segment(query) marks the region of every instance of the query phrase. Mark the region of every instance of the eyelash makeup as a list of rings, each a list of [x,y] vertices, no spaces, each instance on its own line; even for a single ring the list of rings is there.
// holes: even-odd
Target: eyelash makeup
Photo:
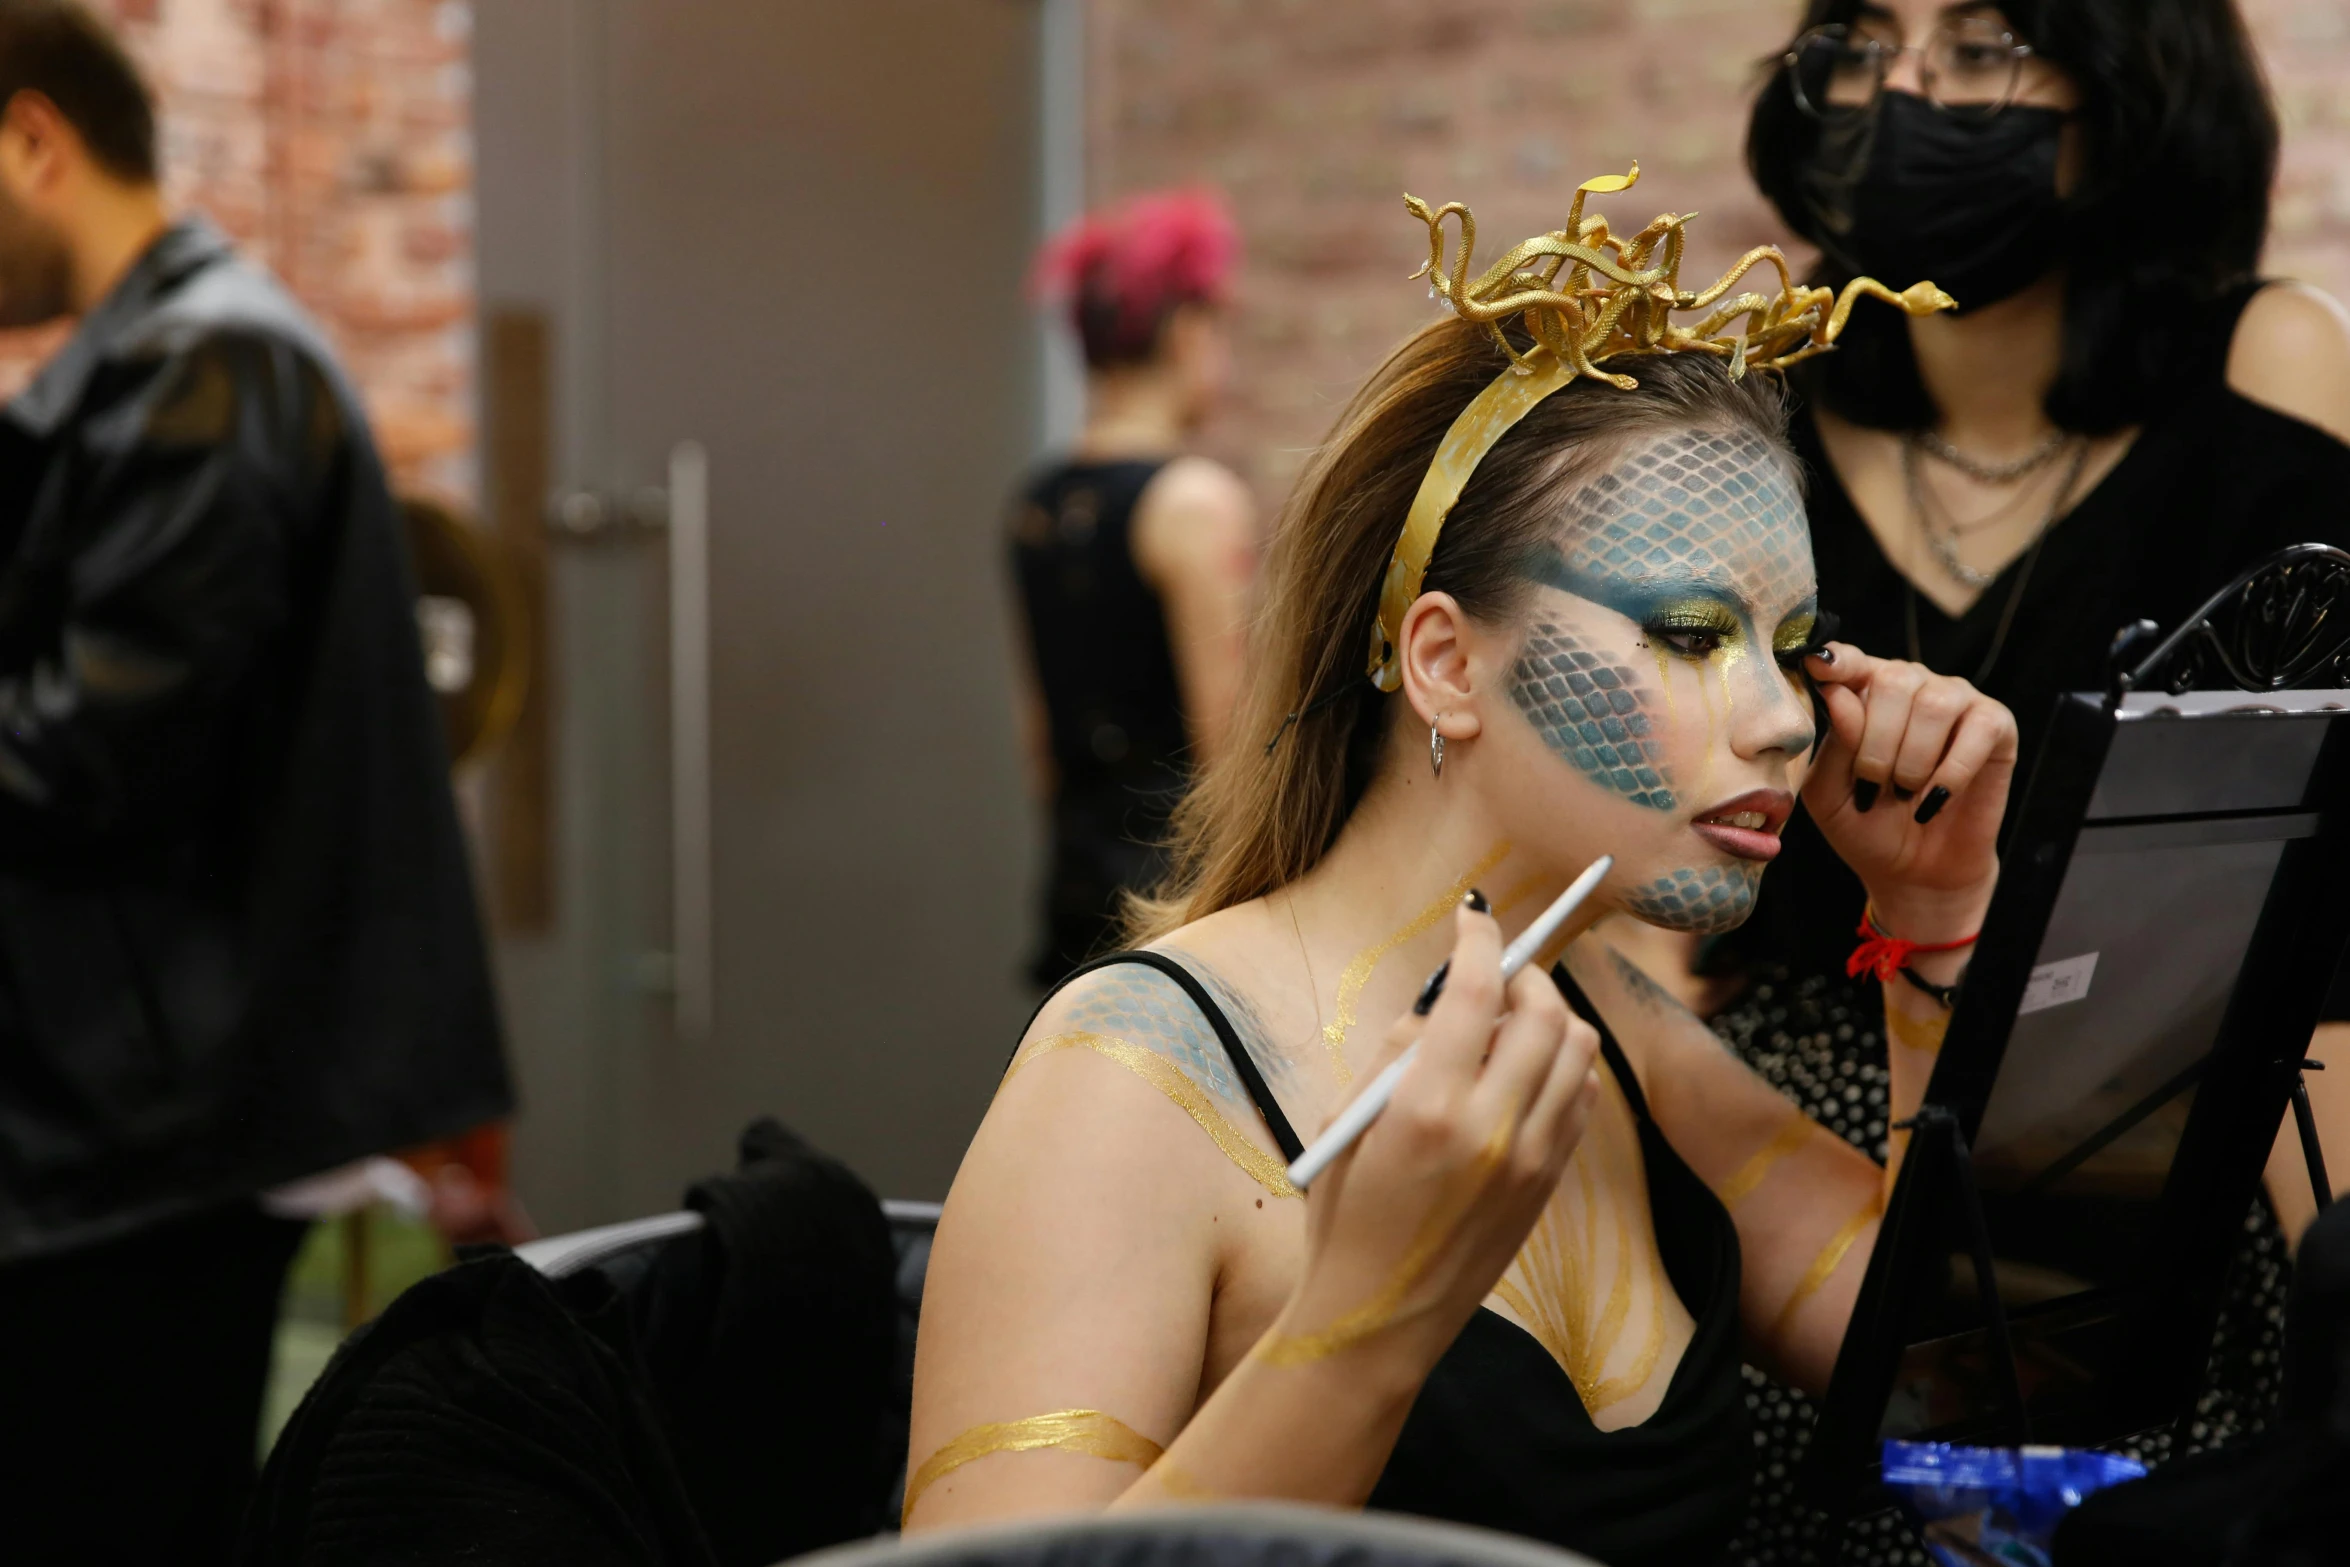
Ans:
[[[1653,642],[1680,656],[1696,660],[1711,656],[1723,643],[1737,640],[1741,627],[1740,618],[1725,605],[1702,601],[1668,608],[1653,615],[1643,625],[1643,633]]]

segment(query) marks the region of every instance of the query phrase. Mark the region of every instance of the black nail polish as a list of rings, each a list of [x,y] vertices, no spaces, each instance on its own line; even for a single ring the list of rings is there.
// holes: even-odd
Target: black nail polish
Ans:
[[[1472,888],[1466,898],[1467,905],[1474,912],[1483,914],[1490,912],[1490,904],[1480,889]]]
[[[1913,798],[1914,792],[1896,783],[1892,787],[1892,792],[1896,800],[1906,802]]]
[[[1431,975],[1413,1004],[1412,1011],[1415,1016],[1426,1016],[1441,995],[1449,970],[1449,958]]]
[[[1832,649],[1823,647],[1810,650],[1809,656],[1824,664],[1833,665],[1835,661],[1835,655]]]
[[[1865,813],[1871,810],[1878,797],[1880,785],[1875,782],[1864,779],[1856,779],[1853,786],[1853,800],[1857,812]]]
[[[1928,823],[1938,814],[1951,797],[1949,788],[1937,785],[1928,791],[1914,814],[1914,820],[1921,825]]]

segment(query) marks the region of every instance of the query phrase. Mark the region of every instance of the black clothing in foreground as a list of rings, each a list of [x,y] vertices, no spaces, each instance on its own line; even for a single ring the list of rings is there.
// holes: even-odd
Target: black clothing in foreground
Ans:
[[[2350,448],[2323,431],[2246,399],[2225,383],[2226,348],[2251,289],[2215,311],[2199,369],[2178,387],[2167,412],[2144,427],[2113,471],[2049,531],[1992,668],[1976,684],[2015,711],[2023,742],[2014,798],[2021,798],[2058,693],[2108,688],[2110,639],[2123,624],[2148,617],[2168,631],[2243,570],[2284,545],[2312,541],[2350,548]],[[1908,587],[1857,510],[1827,457],[1810,411],[1798,409],[1792,435],[1809,476],[1808,509],[1821,605],[1840,617],[1839,638],[1879,657],[1909,658],[1906,606],[1914,596],[1922,661],[1937,671],[1976,680],[2024,565],[2013,563],[1955,620]],[[1764,878],[1755,918],[1720,946],[1749,961],[1784,964],[1797,975],[1839,975],[1856,942],[1864,891],[1800,809],[1784,831],[1784,849]],[[2350,970],[2344,971],[2322,1016],[2350,1018]],[[1920,541],[1913,570],[1937,571]]]
[[[413,1286],[339,1352],[279,1439],[241,1541],[240,1567],[399,1567],[441,1561],[491,1567],[756,1567],[877,1531],[897,1455],[881,1448],[896,1328],[894,1252],[879,1202],[851,1173],[768,1119],[744,1133],[739,1172],[698,1183],[687,1196],[708,1226],[566,1278],[546,1279],[508,1252],[492,1250]]]
[[[164,233],[0,419],[0,1260],[80,1244],[503,1116],[512,1107],[486,961],[393,503],[358,403],[313,327],[272,279],[236,259],[214,229],[191,220]]]
[[[1739,1371],[1739,1243],[1727,1210],[1678,1155],[1650,1117],[1639,1083],[1612,1035],[1562,966],[1553,975],[1576,1008],[1598,1028],[1606,1061],[1637,1119],[1656,1237],[1667,1272],[1695,1327],[1659,1408],[1642,1424],[1605,1432],[1593,1424],[1568,1373],[1528,1331],[1488,1308],[1477,1310],[1427,1378],[1369,1503],[1371,1507],[1501,1530],[1588,1554],[1611,1567],[1698,1567],[1721,1560],[1744,1512],[1753,1460]],[[1300,1144],[1232,1026],[1201,988],[1186,986],[1226,1049],[1258,1110],[1285,1151]],[[1158,957],[1144,952],[1110,961],[1140,961]]]
[[[1131,527],[1137,502],[1162,465],[1149,460],[1097,464],[1071,463],[1048,470],[1032,483],[1014,513],[1011,552],[1035,674],[1046,710],[1055,775],[1041,948],[1031,970],[1037,984],[1051,985],[1114,938],[1121,892],[1148,889],[1160,877],[1170,814],[1186,785],[1188,737],[1166,621],[1158,594],[1140,575],[1131,555]]]
[[[0,1274],[0,1421],[6,1421],[8,1461],[0,1466],[0,1558],[17,1567],[219,1567],[229,1561],[237,1524],[255,1482],[258,1435],[279,1297],[306,1224],[267,1216],[249,1201],[148,1225],[130,1236],[16,1264]]]

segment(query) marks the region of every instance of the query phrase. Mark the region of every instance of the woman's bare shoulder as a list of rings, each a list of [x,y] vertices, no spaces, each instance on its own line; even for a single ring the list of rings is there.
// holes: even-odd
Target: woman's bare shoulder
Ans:
[[[1177,975],[1139,961],[1098,968],[1066,986],[1038,1013],[1014,1057],[989,1118],[1023,1119],[1075,1096],[1087,1114],[1109,1116],[1154,1145],[1169,1139],[1212,1148],[1229,1164],[1274,1196],[1295,1196],[1280,1156],[1234,1060],[1199,997],[1215,1008],[1268,1083],[1282,1078],[1284,1056],[1272,1050],[1251,1000],[1180,934],[1152,949],[1198,986],[1199,996]],[[1028,1079],[1052,1086],[1044,1091],[1022,1091]]]
[[[1137,501],[1131,545],[1138,565],[1152,578],[1186,570],[1215,571],[1237,557],[1245,562],[1255,544],[1255,509],[1253,496],[1239,476],[1213,459],[1189,454],[1169,461],[1146,485]]]
[[[2281,282],[2262,288],[2244,308],[2231,342],[2226,371],[2227,384],[2244,397],[2326,431],[2350,443],[2350,311],[2325,291],[2298,282]]]

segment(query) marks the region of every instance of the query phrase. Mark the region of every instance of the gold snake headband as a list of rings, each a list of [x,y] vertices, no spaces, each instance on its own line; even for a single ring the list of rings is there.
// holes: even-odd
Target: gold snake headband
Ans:
[[[1428,277],[1432,292],[1465,320],[1486,326],[1510,357],[1510,366],[1463,410],[1444,436],[1412,503],[1385,578],[1370,649],[1369,674],[1380,691],[1400,689],[1400,624],[1420,592],[1442,525],[1479,463],[1507,431],[1548,396],[1582,376],[1634,390],[1633,376],[1602,372],[1599,363],[1625,355],[1696,352],[1726,359],[1732,380],[1751,370],[1779,370],[1833,347],[1858,297],[1875,297],[1918,317],[1954,307],[1956,302],[1929,281],[1897,293],[1871,278],[1855,278],[1840,292],[1796,286],[1777,247],[1756,246],[1702,293],[1682,292],[1677,278],[1690,214],[1663,214],[1630,238],[1615,238],[1603,216],[1583,217],[1585,195],[1629,190],[1640,174],[1636,162],[1625,176],[1600,176],[1577,186],[1564,229],[1523,241],[1473,281],[1468,278],[1476,226],[1469,208],[1458,202],[1435,209],[1407,194],[1405,208],[1429,227],[1430,259],[1412,278]],[[1725,298],[1743,275],[1766,261],[1779,272],[1778,294],[1748,292]],[[1535,344],[1521,355],[1503,335],[1503,322],[1516,316]],[[1447,270],[1444,219],[1458,215],[1461,231],[1459,252]],[[1674,325],[1671,312],[1710,311],[1694,326]],[[1724,336],[1724,327],[1747,317],[1743,333]]]

